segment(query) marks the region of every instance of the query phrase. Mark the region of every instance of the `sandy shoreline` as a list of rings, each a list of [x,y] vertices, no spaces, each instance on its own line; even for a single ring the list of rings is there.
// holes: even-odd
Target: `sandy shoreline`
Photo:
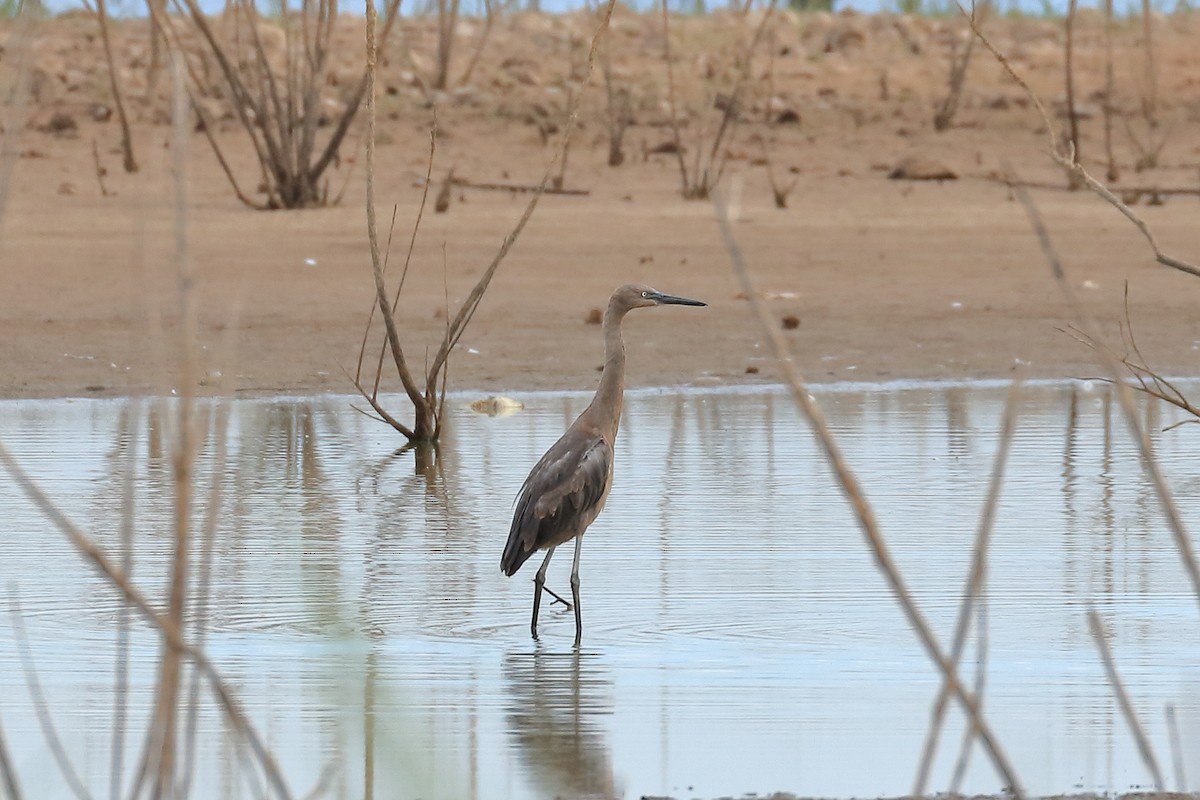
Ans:
[[[1089,351],[1062,330],[1072,322],[1021,209],[989,175],[1011,162],[1024,178],[1063,183],[1045,154],[1045,132],[1031,111],[988,98],[1016,96],[993,62],[976,61],[958,127],[939,135],[928,122],[936,86],[921,94],[919,79],[943,70],[945,55],[935,47],[903,59],[887,49],[822,54],[797,23],[797,45],[818,54],[778,75],[778,93],[803,112],[803,124],[767,128],[746,123],[733,144],[726,186],[741,199],[735,234],[777,320],[793,314],[801,324],[786,333],[810,382],[1005,378],[1019,360],[1030,377],[1063,378],[1097,372]],[[630,386],[729,386],[778,382],[763,337],[737,287],[708,203],[681,200],[673,155],[639,155],[669,137],[650,100],[630,133],[626,165],[609,168],[600,105],[591,106],[572,151],[566,184],[589,195],[546,197],[492,285],[450,366],[450,388],[486,392],[592,388],[602,352],[599,328],[584,321],[618,284],[633,280],[709,302],[709,309],[660,308],[631,314],[627,326]],[[172,211],[168,128],[143,108],[133,130],[143,169],[132,176],[120,170],[114,126],[84,117],[81,97],[59,92],[35,107],[21,141],[0,253],[0,397],[112,396],[170,391],[175,385]],[[342,206],[322,210],[254,212],[235,201],[201,136],[195,135],[189,153],[188,245],[197,277],[204,392],[215,392],[216,373],[235,376],[236,392],[248,395],[347,392],[372,294],[361,176],[349,154],[333,179],[348,186]],[[1143,354],[1163,374],[1195,375],[1200,358],[1200,317],[1194,313],[1198,280],[1155,264],[1146,242],[1116,211],[1088,192],[1038,191],[1036,196],[1075,285],[1111,333],[1122,318],[1125,286]],[[402,331],[410,359],[420,365],[441,334],[444,284],[453,306],[464,297],[525,205],[526,195],[461,188],[446,214],[426,214],[401,304]],[[444,109],[435,176],[448,171],[477,182],[536,183],[548,152],[530,124],[479,106]],[[390,113],[381,124],[378,177],[380,209],[398,208],[393,259],[400,260],[420,198],[431,112],[414,103]],[[1195,54],[1181,44],[1162,103],[1176,102],[1181,131],[1164,150],[1164,169],[1126,176],[1126,183],[1182,186],[1195,180],[1185,92]],[[1178,197],[1156,206],[1137,205],[1167,251],[1187,257],[1200,253],[1194,198]],[[888,167],[911,152],[932,155],[954,168],[962,179],[943,183],[887,180]],[[757,141],[767,141],[777,168],[798,181],[785,211],[773,207]],[[219,134],[240,170],[254,172],[251,154],[235,124],[226,123]],[[72,110],[79,126],[69,137],[41,133],[37,125],[54,107]],[[1026,64],[1052,97],[1053,52]],[[632,48],[627,73],[653,69],[653,50]],[[92,162],[91,142],[99,144],[109,196],[100,196]],[[879,69],[891,70],[889,101],[878,98]],[[1084,136],[1095,155],[1099,121],[1087,119]],[[1086,70],[1080,81],[1093,88],[1099,79]],[[71,19],[63,41],[81,34]],[[1088,50],[1081,70],[1098,63]]]

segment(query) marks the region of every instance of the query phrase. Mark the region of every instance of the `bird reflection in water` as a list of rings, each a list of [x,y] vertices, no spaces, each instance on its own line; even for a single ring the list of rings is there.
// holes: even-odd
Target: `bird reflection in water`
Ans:
[[[601,719],[612,713],[611,680],[606,670],[598,670],[598,658],[575,652],[556,654],[541,652],[508,654],[504,662],[504,677],[509,686],[510,703],[508,714],[511,736],[536,797],[615,798],[623,796],[614,779],[608,736]]]

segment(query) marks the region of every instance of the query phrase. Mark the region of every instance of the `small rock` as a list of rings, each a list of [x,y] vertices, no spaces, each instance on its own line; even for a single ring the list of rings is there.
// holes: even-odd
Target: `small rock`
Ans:
[[[745,374],[759,374],[759,367],[752,365],[750,365],[745,368]]]
[[[800,324],[800,318],[794,314],[788,314],[783,316],[781,320],[782,326],[784,330],[794,330],[798,328]]]
[[[601,324],[602,320],[602,311],[598,308],[592,308],[588,313],[585,319],[585,324],[596,325]]]
[[[796,110],[788,108],[782,111],[777,114],[774,120],[776,124],[786,124],[799,125],[801,121],[800,115]]]
[[[62,182],[58,188],[57,193],[60,195],[75,195],[77,192],[77,188],[73,183],[67,182]]]
[[[902,158],[890,171],[887,177],[894,180],[957,180],[958,174],[942,161],[924,156],[916,155]]]
[[[668,140],[652,147],[650,147],[646,150],[647,154],[653,155],[668,154],[674,154],[680,152],[680,148],[676,142]]]
[[[64,112],[60,111],[54,113],[46,124],[42,126],[41,131],[58,135],[64,135],[75,134],[78,129],[77,121],[70,115]]]
[[[90,111],[91,118],[96,122],[108,122],[111,118],[113,113],[112,108],[104,104],[98,103],[91,106]]]

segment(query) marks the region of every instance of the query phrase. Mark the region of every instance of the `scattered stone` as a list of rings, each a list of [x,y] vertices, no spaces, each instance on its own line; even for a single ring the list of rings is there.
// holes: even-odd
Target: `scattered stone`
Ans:
[[[100,103],[92,105],[89,113],[94,122],[107,122],[111,119],[113,112],[112,108],[107,105]]]
[[[650,155],[671,154],[679,153],[681,148],[673,140],[669,140],[649,148],[645,151]]]
[[[593,307],[588,313],[585,319],[585,323],[591,325],[599,325],[602,321],[602,312],[600,308]]]
[[[62,182],[58,188],[57,193],[64,196],[75,195],[77,192],[77,188],[73,183],[67,182]]]
[[[925,156],[917,155],[903,157],[892,169],[887,177],[894,180],[957,180],[958,176],[956,172],[942,161]]]
[[[44,132],[62,136],[75,134],[78,130],[78,125],[73,116],[61,111],[53,113],[50,120],[40,128]]]
[[[786,124],[799,125],[801,122],[801,115],[795,110],[789,108],[779,112],[775,118],[775,124]]]
[[[750,365],[745,368],[745,374],[758,374],[760,370],[756,365]]]
[[[788,314],[783,316],[781,320],[782,326],[784,330],[796,330],[800,325],[800,318],[794,314]]]

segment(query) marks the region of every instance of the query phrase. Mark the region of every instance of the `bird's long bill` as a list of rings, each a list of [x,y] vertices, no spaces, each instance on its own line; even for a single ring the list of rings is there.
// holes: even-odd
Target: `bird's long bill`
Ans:
[[[708,305],[703,302],[682,297],[670,295],[659,292],[655,292],[651,297],[660,304],[670,304],[690,306],[703,307]]]

